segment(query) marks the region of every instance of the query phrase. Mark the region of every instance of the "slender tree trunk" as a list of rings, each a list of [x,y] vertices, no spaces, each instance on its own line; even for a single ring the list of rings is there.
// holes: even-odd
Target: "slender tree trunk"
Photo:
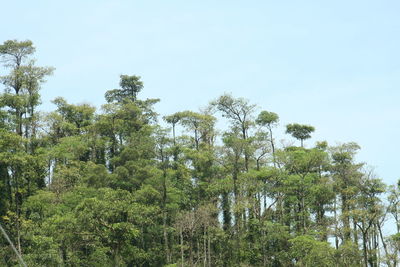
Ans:
[[[165,167],[164,165],[163,176],[163,201],[162,205],[163,211],[163,230],[164,246],[165,250],[166,258],[167,263],[170,263],[171,258],[170,256],[169,245],[167,229],[167,212],[166,208],[167,196],[167,192],[166,179],[167,175],[166,172]]]
[[[193,266],[193,235],[194,234],[190,233],[189,240],[189,265],[192,266]]]
[[[14,197],[17,220],[16,223],[17,241],[17,247],[19,254],[22,254],[21,248],[20,229],[20,202],[21,198],[19,190],[19,186],[18,175],[16,171],[13,171],[13,174],[15,182],[15,190]]]
[[[377,227],[379,232],[379,236],[380,236],[383,247],[384,248],[385,256],[388,257],[389,255],[387,248],[387,245],[383,236],[381,227],[379,222],[377,222]],[[388,266],[390,266],[389,264],[388,262]]]
[[[354,242],[358,247],[358,236],[357,227],[357,223],[353,217],[353,229],[354,227],[353,234]]]
[[[16,115],[16,133],[21,136],[23,135],[22,126],[22,113],[21,113],[19,108],[16,108],[15,117]]]
[[[231,226],[231,215],[230,210],[229,195],[227,192],[223,192],[221,198],[221,203],[223,219],[223,227],[224,231],[228,231],[228,230]]]
[[[175,124],[172,124],[173,136],[173,144],[175,147],[176,143],[176,139],[175,128]]]
[[[198,133],[197,129],[196,128],[194,132],[195,136],[194,138],[195,140],[195,147],[197,151],[199,150],[199,146]]]
[[[343,224],[344,238],[344,242],[350,240],[351,234],[350,225],[350,221],[348,213],[349,209],[346,195],[342,194],[341,201],[342,206],[342,210],[341,214],[343,218]]]
[[[206,267],[207,265],[207,243],[206,232],[206,228],[204,225],[203,238],[203,254],[204,252],[203,261],[203,266]]]
[[[114,252],[114,267],[118,267],[120,266],[119,255],[119,251],[118,247],[117,247]]]
[[[339,245],[338,230],[337,213],[337,199],[335,195],[334,202],[334,213],[335,229],[335,246],[336,250],[338,249]]]
[[[208,263],[209,267],[213,266],[212,265],[211,258],[211,239],[209,231],[208,233]]]
[[[273,162],[274,167],[276,167],[276,161],[275,152],[275,148],[273,138],[272,131],[271,127],[269,127],[270,137],[270,141],[272,150]]]
[[[201,252],[202,248],[201,247],[199,238],[196,238],[196,243],[197,247],[196,245],[197,253],[197,257],[195,265],[197,265],[197,262],[200,261],[201,261]]]
[[[363,249],[364,265],[366,267],[368,267],[368,262],[367,245],[367,239],[366,232],[362,231],[363,241]]]
[[[246,173],[247,171],[248,173],[249,167],[249,156],[247,150],[247,142],[246,145],[244,152],[245,166]],[[242,127],[242,137],[245,142],[246,142],[247,138],[246,128],[243,124]]]
[[[302,218],[303,234],[305,234],[306,233],[307,225],[306,211],[305,202],[305,197],[303,192],[302,195],[302,199],[301,203],[302,209]]]
[[[237,175],[236,171],[233,175],[234,189],[234,198],[236,209],[235,207],[236,211],[234,212],[235,218],[235,222],[234,226],[235,232],[235,250],[236,258],[239,258],[240,248],[240,239],[239,241],[240,236],[241,226],[241,222],[242,218],[241,217],[241,212],[238,210],[242,210],[238,208],[237,207],[239,203],[239,198],[238,193],[239,195],[237,184]]]
[[[263,266],[267,266],[267,262],[266,247],[265,240],[264,242],[266,235],[266,233],[263,229],[261,233],[263,242],[262,243],[263,261]]]
[[[167,222],[167,214],[164,210],[163,219],[163,231],[164,245],[166,257],[166,262],[169,263],[170,263],[170,254],[168,240],[167,225],[166,220]]]
[[[183,239],[183,231],[181,227],[180,232],[180,242],[181,258],[181,267],[184,267],[184,254]]]

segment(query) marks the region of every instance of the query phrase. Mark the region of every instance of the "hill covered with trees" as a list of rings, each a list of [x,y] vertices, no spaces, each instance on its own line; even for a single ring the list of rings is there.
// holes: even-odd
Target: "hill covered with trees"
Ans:
[[[277,143],[274,134],[280,117],[272,111],[256,112],[256,106],[244,99],[225,94],[210,102],[208,107],[199,112],[188,110],[160,117],[153,108],[160,99],[140,99],[144,85],[139,76],[121,75],[119,88],[107,91],[104,104],[99,111],[89,104],[70,104],[62,96],[53,100],[57,110],[47,113],[39,112],[41,85],[54,70],[50,67],[38,67],[33,59],[34,49],[32,42],[9,40],[0,45],[0,55],[6,75],[0,77],[5,90],[0,96],[0,222],[28,266],[315,266],[398,266],[400,247],[400,185],[386,185],[363,163],[356,162],[355,155],[360,148],[355,142],[332,146],[323,141],[307,148],[304,143],[315,130],[313,126],[294,123],[285,126],[286,132],[299,141],[294,146]],[[6,238],[0,240],[0,266],[18,266],[18,260]],[[224,117],[228,124],[227,130],[217,130],[217,117]],[[383,226],[389,222],[398,234],[384,236]]]

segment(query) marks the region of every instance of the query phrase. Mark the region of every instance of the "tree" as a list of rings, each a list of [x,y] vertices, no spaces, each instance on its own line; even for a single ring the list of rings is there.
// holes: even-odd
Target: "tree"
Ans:
[[[176,113],[166,116],[163,117],[164,120],[172,126],[173,140],[174,145],[176,145],[176,125],[178,124],[182,117],[182,113],[180,112],[176,112]]]
[[[350,222],[351,219],[350,212],[353,208],[354,204],[354,199],[358,192],[357,182],[358,183],[362,176],[361,169],[364,164],[356,163],[354,158],[357,152],[360,148],[357,143],[350,142],[335,147],[331,147],[330,150],[332,161],[330,169],[334,183],[334,191],[336,192],[339,199],[340,209],[340,219],[343,225],[341,228],[343,242],[350,241],[352,232]],[[336,244],[337,248],[339,244],[339,239],[338,234],[339,226],[335,225],[335,234]],[[356,243],[358,239],[356,233],[354,233],[353,243]],[[339,219],[335,208],[335,222]],[[356,228],[355,222],[353,222],[353,229]],[[335,207],[337,204],[336,197],[335,199]]]
[[[251,119],[252,119],[252,114],[256,107],[256,106],[251,104],[246,100],[242,98],[235,98],[228,94],[220,96],[217,100],[211,102],[210,105],[218,110],[222,112],[222,116],[227,118],[231,121],[233,130],[236,129],[239,131],[243,140],[247,140],[249,132],[250,127],[253,123]],[[244,153],[245,161],[245,167],[248,171],[249,157],[249,153],[245,149]]]
[[[35,107],[40,103],[38,91],[39,91],[41,83],[45,82],[45,76],[51,75],[54,69],[50,67],[38,67],[34,66],[34,60],[28,60],[28,57],[34,53],[35,49],[31,41],[25,41],[19,42],[16,40],[9,40],[0,45],[0,55],[4,64],[4,66],[11,69],[8,75],[0,77],[0,79],[6,88],[6,94],[3,94],[2,98],[6,106],[10,107],[11,111],[14,115],[13,120],[15,124],[16,133],[22,136],[23,132],[23,115],[29,114],[30,118],[29,122],[31,123],[33,119]],[[28,136],[29,123],[26,125],[26,136]],[[28,61],[27,65],[22,64]]]
[[[398,180],[397,184],[389,186],[389,198],[388,196],[389,203],[388,210],[392,215],[395,220],[396,224],[396,233],[400,235],[400,180]]]
[[[137,97],[137,95],[143,88],[143,82],[139,80],[142,77],[133,75],[134,76],[125,75],[121,75],[120,78],[120,82],[119,84],[121,88],[119,89],[114,89],[106,92],[105,97],[108,103],[115,102],[121,103],[122,102],[126,100],[136,101]]]
[[[310,134],[315,131],[315,128],[313,126],[297,124],[298,123],[293,123],[295,124],[288,124],[286,127],[286,133],[289,134],[290,134],[295,138],[301,141],[301,147],[303,147],[303,141],[306,139],[310,138],[311,136]]]
[[[200,142],[203,141],[205,145],[209,145],[212,141],[213,135],[212,137],[213,127],[216,119],[212,116],[207,114],[202,114],[195,112],[189,111],[180,112],[181,117],[180,122],[187,130],[193,131],[193,136],[194,146],[196,150],[199,150]],[[211,132],[211,137],[210,135]]]
[[[0,45],[0,55],[2,56],[2,60],[5,64],[8,67],[15,68],[19,68],[23,62],[26,58],[28,56],[34,53],[35,52],[35,48],[33,47],[33,43],[29,40],[18,42],[20,41],[14,40],[8,40],[3,43],[3,45]]]
[[[378,219],[383,215],[383,207],[380,196],[385,190],[385,186],[381,180],[375,176],[372,170],[368,171],[365,171],[359,180],[357,186],[359,188],[359,192],[356,196],[354,208],[350,212],[355,222],[361,233],[362,239],[363,255],[365,267],[372,266],[377,266],[378,258],[377,260],[378,240],[376,228],[378,223]]]
[[[65,132],[66,136],[71,135],[82,134],[87,133],[88,127],[94,123],[95,107],[88,104],[80,104],[76,105],[67,103],[66,99],[59,97],[52,101],[57,107],[57,113],[61,116],[63,123],[67,123],[70,125],[65,128],[69,128],[69,132]]]
[[[269,137],[271,145],[273,157],[273,161],[275,167],[276,164],[275,155],[275,148],[272,131],[272,128],[278,124],[279,120],[279,116],[275,113],[274,112],[262,111],[258,116],[256,120],[256,123],[261,126],[267,127],[267,128],[269,132]]]
[[[326,152],[316,148],[311,149],[307,149],[296,147],[290,147],[278,154],[278,159],[280,163],[284,168],[285,172],[284,178],[282,179],[285,205],[286,211],[286,223],[289,227],[292,224],[298,234],[305,234],[310,231],[311,221],[310,215],[313,210],[317,213],[315,217],[320,227],[324,221],[325,207],[331,203],[333,196],[329,193],[329,188],[322,174],[322,170],[326,168],[328,163],[328,156]],[[326,236],[326,228],[325,231],[321,234]],[[321,190],[326,194],[320,194]]]
[[[303,235],[304,236],[299,236],[289,240],[291,244],[290,252],[292,257],[296,262],[296,266],[324,266],[328,267],[330,266],[334,266],[335,262],[334,255],[334,251],[332,247],[330,247],[329,243],[314,240],[311,236]]]
[[[355,161],[358,144],[349,143],[331,147],[324,141],[310,148],[303,148],[303,141],[310,137],[315,127],[290,123],[285,129],[301,142],[301,146],[276,148],[272,131],[280,118],[273,112],[263,111],[254,119],[255,106],[244,99],[225,94],[210,103],[208,108],[199,112],[179,111],[163,118],[173,130],[160,127],[154,105],[159,99],[141,100],[138,96],[143,87],[140,77],[121,75],[120,88],[106,92],[106,103],[99,111],[89,104],[72,104],[60,97],[54,100],[55,110],[42,117],[37,109],[40,102],[40,86],[53,69],[37,67],[31,57],[35,49],[31,42],[6,41],[0,48],[1,59],[8,73],[1,78],[6,90],[0,98],[0,222],[29,266],[232,266],[362,266],[399,265],[400,235],[384,236],[385,216],[390,213],[395,217],[398,232],[400,228],[399,185],[388,188],[373,172],[362,168],[366,165]],[[5,239],[0,239],[0,265],[10,267],[18,265],[17,259]],[[228,120],[228,129],[220,134],[216,126],[215,110]],[[388,207],[381,198],[388,192]]]

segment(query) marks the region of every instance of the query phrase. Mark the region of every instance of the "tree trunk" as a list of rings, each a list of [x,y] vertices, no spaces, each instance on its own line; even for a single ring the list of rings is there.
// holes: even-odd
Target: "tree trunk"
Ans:
[[[181,267],[184,267],[184,254],[183,239],[183,231],[181,227],[180,232],[180,242],[181,258]]]
[[[163,213],[163,229],[164,247],[166,256],[166,260],[167,264],[169,264],[171,259],[169,248],[168,234],[167,231],[167,213],[166,208],[167,196],[166,176],[167,177],[166,171],[164,166],[163,181],[163,201],[162,205]]]
[[[206,267],[207,265],[207,245],[206,232],[206,228],[204,225],[203,238],[203,254],[204,252],[203,261],[203,266]]]
[[[212,263],[211,262],[211,238],[209,233],[208,236],[208,266],[211,267]]]
[[[379,235],[381,239],[381,240],[384,250],[386,258],[389,254],[387,249],[387,245],[385,241],[383,236],[381,227],[379,222],[378,221],[377,226],[379,233]],[[389,263],[388,264],[387,262],[388,266],[390,266]]]
[[[275,148],[273,138],[272,131],[271,127],[269,127],[270,137],[270,141],[272,150],[273,162],[274,167],[276,167],[276,161],[275,152]]]
[[[368,267],[368,262],[367,245],[367,239],[366,232],[362,231],[363,241],[363,249],[364,265],[366,267]]]
[[[337,199],[335,195],[334,204],[334,213],[335,229],[335,246],[336,250],[338,249],[339,245],[338,233],[338,229],[337,225],[338,227],[337,216],[337,209],[336,204],[337,206]]]

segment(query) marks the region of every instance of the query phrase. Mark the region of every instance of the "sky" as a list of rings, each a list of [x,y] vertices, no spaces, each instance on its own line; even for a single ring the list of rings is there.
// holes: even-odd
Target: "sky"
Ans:
[[[311,147],[316,141],[325,140],[331,145],[353,141],[358,143],[362,148],[358,156],[359,161],[367,162],[386,183],[393,184],[400,178],[398,150],[400,152],[400,89],[400,18],[398,14],[400,2],[395,0],[341,0],[329,1],[313,0],[292,1],[184,0],[106,1],[102,0],[36,1],[3,1],[0,19],[0,42],[11,39],[32,40],[37,49],[35,56],[38,66],[52,66],[56,68],[55,73],[42,88],[42,110],[49,111],[55,108],[50,101],[60,95],[72,103],[91,103],[99,108],[104,102],[104,92],[118,87],[119,74],[140,75],[145,85],[141,98],[161,98],[155,109],[162,115],[184,110],[197,110],[224,93],[247,99],[261,110],[273,111],[281,117],[277,139],[292,139],[283,133],[285,125],[293,122],[313,125],[317,130],[306,144]]]

